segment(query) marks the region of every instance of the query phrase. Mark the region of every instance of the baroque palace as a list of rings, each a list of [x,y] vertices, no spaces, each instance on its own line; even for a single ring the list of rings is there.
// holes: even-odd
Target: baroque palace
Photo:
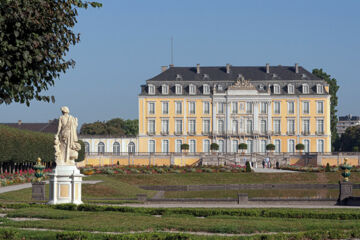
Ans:
[[[162,67],[162,72],[156,76],[146,81],[146,84],[141,86],[141,92],[138,97],[139,111],[139,121],[138,152],[180,152],[182,144],[189,143],[189,152],[209,152],[211,143],[218,143],[220,152],[237,152],[239,143],[247,143],[249,153],[255,152],[260,153],[265,151],[267,144],[271,143],[275,145],[275,152],[296,152],[295,145],[302,142],[305,147],[305,152],[331,152],[330,109],[330,97],[328,84],[297,64],[293,66],[244,66],[219,66],[203,67],[199,65],[192,67]]]

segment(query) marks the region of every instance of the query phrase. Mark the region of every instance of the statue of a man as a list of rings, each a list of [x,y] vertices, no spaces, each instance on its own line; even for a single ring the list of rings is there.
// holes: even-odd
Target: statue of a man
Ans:
[[[63,115],[59,119],[58,130],[55,136],[55,146],[54,144],[55,152],[56,165],[73,165],[75,164],[74,160],[78,158],[78,152],[81,148],[81,146],[78,142],[77,133],[78,119],[70,115],[68,107],[64,106],[61,109]]]

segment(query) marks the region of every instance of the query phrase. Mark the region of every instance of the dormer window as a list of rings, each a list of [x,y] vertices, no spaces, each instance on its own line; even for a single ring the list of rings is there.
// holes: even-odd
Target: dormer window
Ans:
[[[323,86],[321,84],[317,84],[316,90],[317,88],[317,94],[323,94],[324,90],[323,91]]]
[[[222,85],[218,85],[217,88],[219,91],[222,91],[223,89]]]
[[[276,84],[273,85],[274,89],[274,94],[280,94],[280,85]]]
[[[155,86],[151,84],[149,84],[148,87],[148,94],[150,95],[154,95],[155,93]]]
[[[203,87],[203,94],[210,94],[210,86],[208,84],[204,84]]]
[[[182,80],[182,76],[179,74],[176,75],[176,80]]]
[[[307,77],[307,75],[303,73],[301,76],[302,79],[306,79]]]
[[[190,84],[189,89],[189,94],[194,95],[196,94],[196,86],[192,84]]]
[[[164,84],[163,86],[162,84],[162,94],[166,94],[166,96],[169,92],[169,86]]]
[[[204,74],[203,79],[209,79],[209,75],[208,74]]]
[[[176,84],[175,87],[175,93],[179,95],[180,94],[182,94],[182,86],[180,84]]]
[[[307,84],[303,84],[302,87],[302,93],[304,94],[308,94],[309,92],[309,85]]]
[[[262,84],[259,85],[259,90],[264,90],[264,85]]]
[[[290,94],[294,94],[294,85],[290,84],[289,83],[287,87],[288,89],[288,93]]]

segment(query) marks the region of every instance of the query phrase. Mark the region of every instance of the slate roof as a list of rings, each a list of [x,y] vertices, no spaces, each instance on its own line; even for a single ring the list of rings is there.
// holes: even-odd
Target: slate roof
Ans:
[[[55,120],[51,120],[47,123],[24,123],[20,122],[16,123],[0,123],[0,124],[7,125],[7,126],[23,130],[27,130],[46,133],[51,133],[56,134],[58,129],[58,119],[53,119]]]
[[[299,65],[299,73],[295,73],[295,66],[270,66],[270,73],[266,73],[266,66],[231,66],[229,75],[226,72],[226,66],[210,66],[212,67],[204,66],[205,67],[200,66],[200,74],[197,74],[196,67],[170,67],[165,71],[146,81],[148,82],[159,81],[174,81],[178,80],[185,81],[234,81],[238,78],[239,74],[243,75],[246,80],[254,81],[279,80],[322,80],[305,69]],[[178,75],[180,75],[181,79],[177,78]]]

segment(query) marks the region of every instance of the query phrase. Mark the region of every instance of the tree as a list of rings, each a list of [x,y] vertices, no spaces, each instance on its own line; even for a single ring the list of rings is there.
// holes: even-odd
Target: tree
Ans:
[[[320,78],[325,80],[329,85],[329,92],[331,96],[330,102],[331,102],[330,110],[331,126],[331,130],[332,138],[331,140],[334,151],[338,149],[334,149],[336,144],[335,144],[339,137],[338,136],[336,127],[338,119],[337,116],[336,112],[337,112],[336,108],[338,104],[338,100],[337,93],[339,87],[337,84],[337,80],[326,73],[321,69],[313,69],[312,73],[316,76]]]
[[[269,151],[274,151],[275,149],[275,145],[271,143],[266,145],[266,150]]]
[[[189,144],[183,143],[185,144],[181,144],[181,148],[180,146],[181,150],[189,150]]]
[[[341,136],[340,144],[341,142],[340,148],[342,151],[346,151],[348,152],[356,150],[356,146],[358,150],[360,146],[360,126],[354,126],[346,129],[345,134],[344,132]]]
[[[301,143],[299,143],[295,146],[296,150],[300,151],[300,155],[302,150],[303,151],[305,149],[305,145]]]
[[[216,143],[212,143],[210,146],[210,150],[215,151],[219,150],[219,145]]]
[[[136,119],[132,120],[128,119],[129,120],[124,120],[120,118],[115,118],[106,122],[102,122],[98,121],[93,123],[86,123],[82,125],[80,130],[80,134],[85,135],[102,135],[123,136],[137,136],[138,134],[138,120]]]
[[[247,144],[245,143],[240,143],[238,147],[240,151],[241,149],[243,154],[245,152],[243,151],[247,149]]]
[[[251,168],[250,163],[249,161],[246,161],[246,170],[244,171],[249,172],[251,172]]]
[[[28,107],[31,100],[46,101],[55,101],[54,96],[50,96],[42,95],[42,93],[55,84],[54,80],[60,76],[60,73],[65,73],[70,67],[75,65],[75,61],[71,59],[64,59],[71,45],[76,45],[80,40],[80,35],[73,32],[72,29],[77,22],[78,9],[91,7],[102,7],[101,3],[79,0],[0,0],[0,7],[0,103],[10,104],[12,102],[26,103]]]

